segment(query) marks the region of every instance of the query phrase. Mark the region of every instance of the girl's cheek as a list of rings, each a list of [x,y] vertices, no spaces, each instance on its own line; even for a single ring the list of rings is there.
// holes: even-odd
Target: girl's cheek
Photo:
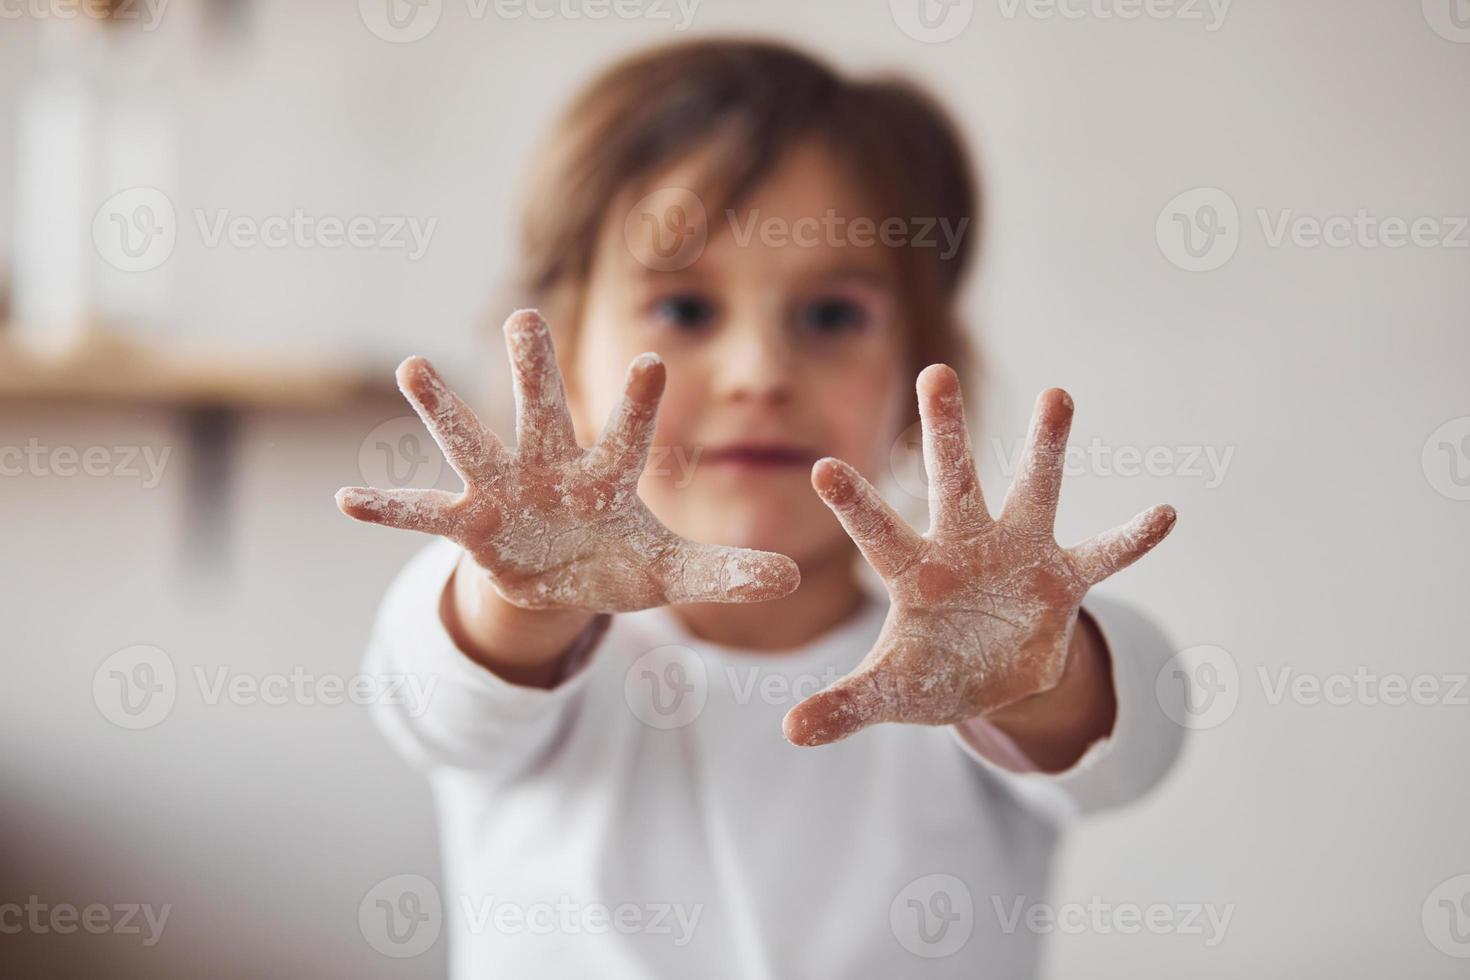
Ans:
[[[670,384],[660,405],[654,441],[653,455],[664,461],[667,467],[679,464],[671,473],[671,477],[697,465],[704,447],[697,444],[694,421],[700,417],[699,405],[690,403],[688,387],[682,383],[677,386]]]
[[[593,322],[585,325],[572,364],[563,366],[564,378],[579,440],[585,446],[591,446],[601,434],[603,428],[621,399],[628,366],[641,350],[626,354],[618,344],[610,343],[604,325]]]
[[[886,465],[893,444],[900,434],[900,423],[904,415],[903,380],[899,372],[892,368],[893,361],[886,359],[866,370],[856,372],[831,387],[824,395],[823,409],[840,444],[838,455],[871,479],[881,475],[878,471]]]

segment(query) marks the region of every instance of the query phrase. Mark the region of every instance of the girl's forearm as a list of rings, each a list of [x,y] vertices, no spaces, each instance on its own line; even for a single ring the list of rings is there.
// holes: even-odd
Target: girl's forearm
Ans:
[[[467,656],[509,682],[525,686],[550,688],[555,685],[562,656],[594,618],[592,611],[577,609],[526,609],[509,603],[496,591],[488,576],[467,554],[463,554],[444,591],[440,608],[441,618],[452,639]]]
[[[1112,731],[1117,709],[1111,669],[1111,655],[1100,631],[1087,613],[1083,610],[1073,631],[1066,665],[1060,682],[1051,690],[1036,694],[985,715],[986,719],[1002,730],[1041,770],[1060,773],[1075,764],[1092,744]]]

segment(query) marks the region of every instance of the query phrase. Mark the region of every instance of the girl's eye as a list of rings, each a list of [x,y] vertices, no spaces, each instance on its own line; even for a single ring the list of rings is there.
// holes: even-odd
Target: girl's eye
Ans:
[[[866,325],[868,319],[866,310],[862,304],[850,299],[838,297],[825,297],[803,305],[799,313],[798,326],[802,332],[820,337],[835,336],[856,331]]]
[[[715,308],[713,303],[700,296],[692,294],[678,294],[662,298],[655,303],[652,311],[655,319],[662,324],[679,331],[692,333],[706,329],[714,322]]]

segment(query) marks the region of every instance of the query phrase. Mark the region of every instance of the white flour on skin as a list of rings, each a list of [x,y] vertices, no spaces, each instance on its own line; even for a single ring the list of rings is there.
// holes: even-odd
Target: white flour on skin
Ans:
[[[976,474],[956,378],[949,368],[930,367],[918,380],[926,465],[931,481],[931,529],[922,536],[907,525],[854,469],[837,460],[822,460],[814,470],[814,484],[887,586],[892,602],[875,647],[849,676],[792,709],[782,725],[788,739],[797,745],[825,745],[878,722],[956,724],[1056,685],[1060,679],[1081,602],[1088,588],[1140,557],[1166,535],[1174,520],[1172,508],[1158,507],[1067,552],[1056,543],[1052,533],[1072,404],[1064,392],[1044,392],[1033,421],[1025,460],[997,521],[989,516]]]
[[[699,601],[757,601],[789,594],[800,580],[794,561],[783,555],[688,542],[664,526],[637,496],[636,487],[651,448],[664,372],[656,355],[643,354],[630,365],[624,395],[597,444],[585,451],[577,444],[549,331],[535,311],[517,311],[505,322],[517,411],[517,448],[509,452],[422,358],[409,358],[398,371],[400,386],[463,481],[466,491],[345,489],[338,494],[339,507],[361,520],[446,536],[463,546],[506,600],[527,608],[577,608],[600,612],[630,611],[664,604]]]

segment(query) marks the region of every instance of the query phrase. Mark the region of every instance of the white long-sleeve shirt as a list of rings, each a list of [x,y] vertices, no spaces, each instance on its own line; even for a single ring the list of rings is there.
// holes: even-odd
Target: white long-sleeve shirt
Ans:
[[[440,598],[460,554],[452,544],[436,541],[404,568],[383,602],[366,666],[372,675],[411,675],[427,699],[378,705],[374,715],[395,747],[429,777],[437,800],[444,866],[440,900],[454,978],[839,977],[1027,977],[1035,973],[1039,939],[1014,912],[1044,899],[1059,830],[1069,815],[1127,802],[1158,780],[1176,754],[1181,734],[1155,699],[1155,674],[1171,652],[1165,638],[1126,607],[1090,596],[1086,604],[1109,645],[1118,704],[1115,729],[1066,774],[1037,774],[998,730],[979,722],[947,728],[882,723],[828,747],[796,748],[782,737],[781,721],[789,707],[850,671],[873,645],[887,609],[876,599],[826,634],[798,649],[776,653],[721,648],[693,637],[667,608],[600,620],[553,689],[515,686],[469,659],[450,639],[439,616]]]

